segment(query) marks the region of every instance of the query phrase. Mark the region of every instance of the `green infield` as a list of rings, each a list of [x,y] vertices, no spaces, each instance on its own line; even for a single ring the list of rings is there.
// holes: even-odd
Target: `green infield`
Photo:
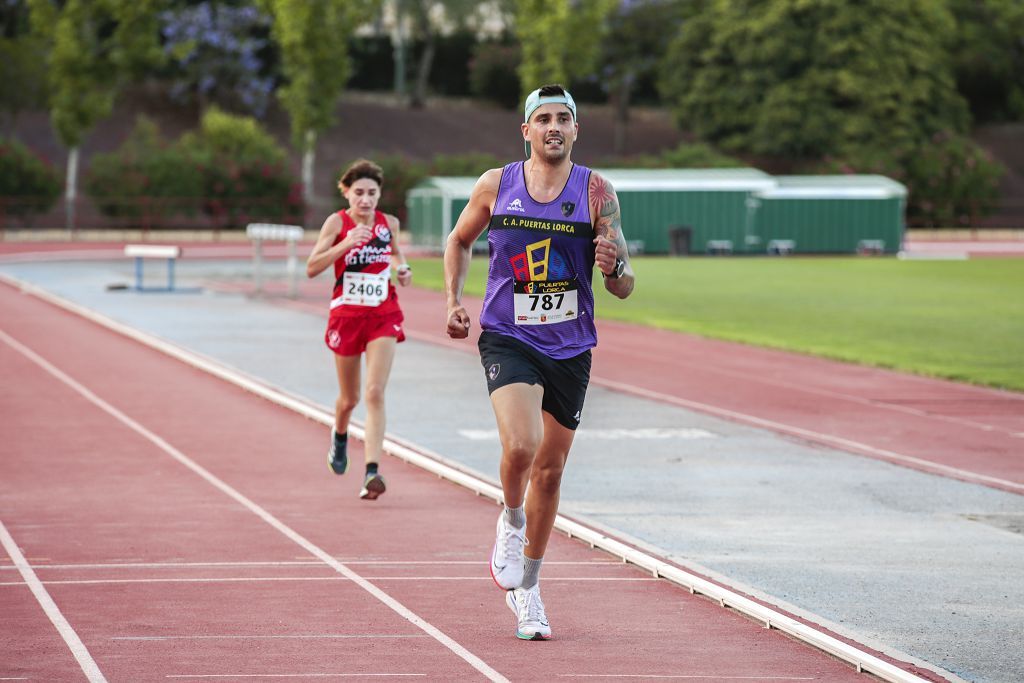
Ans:
[[[597,317],[616,320],[934,376],[1024,391],[1024,259],[988,259],[961,261],[908,261],[875,257],[695,258],[648,257],[632,259],[638,279],[634,295],[624,302],[616,299],[597,286]],[[440,259],[415,260],[417,285],[443,290]],[[472,262],[466,293],[483,296],[487,257],[476,256]]]

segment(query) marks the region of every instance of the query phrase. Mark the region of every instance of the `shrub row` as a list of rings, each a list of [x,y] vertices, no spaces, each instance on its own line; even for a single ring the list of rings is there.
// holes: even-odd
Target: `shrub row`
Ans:
[[[0,221],[0,226],[5,217],[13,216],[24,221],[29,220],[33,215],[46,212],[53,208],[61,193],[62,183],[57,170],[22,144],[13,140],[0,139]]]
[[[203,214],[218,228],[239,227],[253,220],[301,223],[304,210],[300,185],[288,169],[286,151],[251,118],[234,116],[212,108],[204,115],[199,129],[184,135],[174,143],[163,141],[155,124],[141,117],[123,145],[112,153],[95,155],[84,183],[85,190],[103,214],[110,217],[131,219],[148,227],[164,227]]]

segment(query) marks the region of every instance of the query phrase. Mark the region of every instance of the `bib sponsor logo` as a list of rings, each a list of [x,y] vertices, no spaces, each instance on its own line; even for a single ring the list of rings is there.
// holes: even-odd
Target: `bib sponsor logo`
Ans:
[[[521,212],[525,213],[525,209],[522,205],[521,199],[515,198],[510,202],[506,208],[506,211],[512,211]]]

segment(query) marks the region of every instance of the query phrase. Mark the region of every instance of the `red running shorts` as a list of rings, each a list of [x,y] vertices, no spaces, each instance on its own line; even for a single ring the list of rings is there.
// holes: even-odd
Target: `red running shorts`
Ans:
[[[359,355],[365,351],[367,344],[375,339],[385,337],[395,337],[399,343],[406,339],[402,325],[404,317],[401,311],[380,316],[362,316],[354,317],[330,316],[325,336],[326,345],[335,353],[342,356]]]

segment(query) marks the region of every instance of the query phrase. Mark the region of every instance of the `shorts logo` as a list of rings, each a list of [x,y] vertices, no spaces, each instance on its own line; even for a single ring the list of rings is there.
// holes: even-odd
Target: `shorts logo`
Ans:
[[[496,380],[500,373],[500,363],[495,363],[488,368],[487,373],[488,378],[492,381]]]
[[[511,201],[506,208],[506,211],[512,211],[521,212],[525,213],[525,209],[522,205],[521,199],[517,198]]]
[[[568,217],[574,212],[575,208],[575,203],[566,201],[561,204],[561,209],[563,216]]]
[[[393,327],[396,333],[401,333],[401,326],[396,324],[393,324]]]
[[[332,348],[336,348],[340,345],[341,339],[340,335],[337,331],[332,329],[328,334],[328,345]]]
[[[376,233],[378,237],[382,242],[387,243],[391,241],[392,237],[390,229],[385,225],[377,225],[376,228]]]
[[[581,419],[581,410],[579,410],[574,414],[574,418],[578,423]]]

